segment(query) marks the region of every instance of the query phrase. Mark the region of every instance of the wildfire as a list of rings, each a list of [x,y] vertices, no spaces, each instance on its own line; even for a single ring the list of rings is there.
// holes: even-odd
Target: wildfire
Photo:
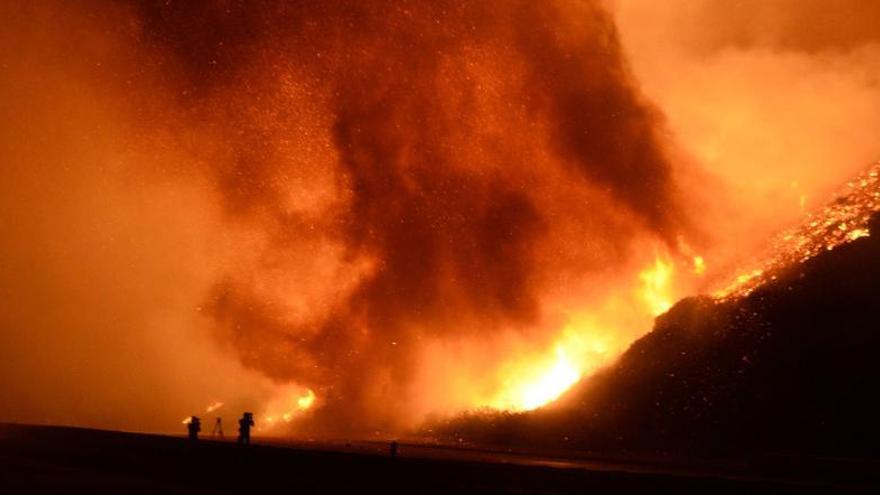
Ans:
[[[713,294],[718,298],[725,299],[748,295],[757,287],[775,278],[780,269],[808,260],[823,251],[831,250],[841,245],[869,235],[866,225],[871,215],[880,209],[880,162],[877,162],[846,184],[844,188],[832,197],[826,206],[806,216],[801,225],[783,233],[772,241],[764,254],[757,258],[764,261],[757,263],[757,267],[740,271],[726,286]]]
[[[653,316],[657,316],[668,311],[672,304],[672,300],[669,293],[669,285],[673,272],[672,264],[658,257],[653,266],[643,271],[639,276],[643,286],[641,294]]]
[[[310,409],[314,404],[316,400],[316,395],[313,390],[296,385],[289,385],[283,387],[269,403],[265,407],[262,414],[265,423],[261,425],[261,429],[265,429],[270,428],[280,423],[290,423],[300,414]]]
[[[570,328],[563,333],[563,337],[553,345],[552,352],[543,359],[535,360],[525,360],[505,370],[504,374],[510,378],[503,383],[502,391],[487,405],[494,409],[514,411],[526,411],[535,409],[555,400],[573,385],[579,381],[589,366],[587,358],[591,352],[598,357],[595,361],[601,361],[601,357],[606,353],[607,347],[597,334],[585,334]]]
[[[701,275],[705,274],[707,267],[704,258],[701,256],[695,256],[693,260],[693,272],[697,275]]]
[[[506,408],[521,410],[530,410],[541,406],[557,398],[566,390],[580,379],[581,371],[567,356],[564,346],[558,344],[555,349],[556,359],[549,371],[540,376],[534,381],[524,384],[518,392],[519,398],[515,403],[508,404]]]
[[[821,252],[869,235],[866,224],[871,214],[880,208],[880,162],[853,180],[822,209],[808,216],[801,226],[786,232],[773,241],[767,261],[754,268],[741,271],[725,289],[714,293],[718,299],[746,295],[760,285],[773,278],[780,268],[809,259]],[[609,346],[607,336],[614,334],[602,325],[570,324],[542,358],[523,360],[520,364],[507,367],[502,374],[511,378],[505,380],[501,392],[488,404],[492,408],[515,411],[528,411],[545,405],[555,400],[582,378],[617,355],[626,343],[616,341],[614,346]],[[682,295],[672,284],[677,267],[667,256],[657,255],[653,263],[638,274],[637,298],[653,317],[669,310],[675,300]],[[697,277],[706,274],[707,265],[703,256],[693,256],[690,272]]]
[[[290,423],[298,414],[311,408],[314,404],[317,397],[313,390],[292,385],[282,387],[276,395],[265,407],[262,416],[266,425],[271,426],[280,422]],[[206,413],[214,412],[224,406],[224,402],[219,401],[215,401],[205,408]],[[180,422],[183,424],[190,424],[191,418],[189,415]]]
[[[316,397],[314,393],[311,389],[307,389],[306,394],[297,399],[297,405],[300,410],[304,411],[310,408],[314,402]]]
[[[215,401],[205,408],[205,412],[210,413],[222,407],[224,404],[223,402]],[[188,416],[182,420],[181,424],[188,424],[191,422],[191,418],[192,417]]]
[[[580,380],[602,366],[607,364],[624,349],[628,341],[619,330],[625,325],[639,325],[648,330],[651,318],[637,318],[625,322],[617,321],[611,316],[603,314],[587,316],[583,315],[572,318],[562,331],[560,336],[542,356],[522,359],[502,370],[501,375],[508,378],[503,381],[501,391],[486,405],[495,409],[513,411],[526,411],[535,409],[554,401]],[[639,272],[636,283],[639,289],[630,293],[609,313],[619,314],[639,305],[652,317],[667,311],[677,297],[672,284],[675,268],[673,264],[667,257],[658,255],[650,266]],[[694,258],[694,274],[702,274],[706,266],[702,258],[698,256]]]

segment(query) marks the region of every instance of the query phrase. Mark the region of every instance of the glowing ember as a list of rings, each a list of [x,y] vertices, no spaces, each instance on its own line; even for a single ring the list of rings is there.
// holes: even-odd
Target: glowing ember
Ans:
[[[313,391],[309,389],[306,394],[297,399],[297,405],[300,410],[304,411],[310,408],[314,402],[316,397]]]
[[[765,260],[756,268],[742,271],[725,287],[713,293],[717,298],[724,299],[739,297],[750,294],[754,289],[775,277],[779,270],[792,265],[806,261],[823,251],[831,250],[838,246],[869,235],[866,225],[871,215],[880,209],[880,162],[874,164],[854,179],[848,182],[844,188],[832,197],[826,206],[806,216],[800,226],[785,232],[772,241],[766,253],[758,258]]]
[[[868,230],[864,228],[855,229],[850,231],[847,237],[850,241],[858,239],[864,237],[868,237],[870,234]]]
[[[213,402],[213,403],[206,407],[205,412],[209,413],[213,412],[222,407],[225,403],[218,401]],[[191,422],[191,418],[192,417],[188,416],[182,420],[182,424],[188,424]]]

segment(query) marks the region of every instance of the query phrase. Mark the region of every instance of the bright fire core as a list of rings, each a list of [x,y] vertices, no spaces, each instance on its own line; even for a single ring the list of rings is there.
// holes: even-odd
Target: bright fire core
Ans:
[[[620,335],[627,335],[619,325],[645,325],[643,332],[649,328],[651,317],[658,316],[669,309],[673,300],[678,296],[672,283],[675,267],[664,257],[657,257],[653,264],[638,274],[638,289],[623,297],[628,310],[636,316],[624,322],[614,314],[601,321],[597,316],[573,318],[564,329],[547,354],[543,356],[530,356],[503,370],[504,381],[500,392],[484,405],[494,409],[514,411],[526,411],[536,409],[554,401],[586,375],[611,362],[628,343]],[[699,258],[701,267],[704,262]]]

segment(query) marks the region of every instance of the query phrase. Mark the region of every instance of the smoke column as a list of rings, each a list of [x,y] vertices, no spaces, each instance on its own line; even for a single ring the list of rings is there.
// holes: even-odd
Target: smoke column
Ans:
[[[528,334],[541,329],[548,286],[559,277],[577,277],[625,259],[628,245],[637,234],[675,240],[684,222],[668,160],[656,135],[660,115],[639,97],[622,59],[615,29],[606,12],[590,2],[575,7],[551,3],[511,2],[491,7],[482,2],[404,2],[389,8],[355,2],[324,2],[320,6],[180,4],[139,7],[146,42],[169,56],[183,87],[192,86],[188,110],[215,128],[223,145],[209,166],[230,219],[260,230],[261,243],[243,272],[233,271],[215,286],[210,309],[218,325],[218,339],[229,344],[246,365],[280,380],[302,380],[317,387],[335,427],[375,417],[377,424],[392,426],[416,396],[435,393],[412,386],[422,343],[493,334],[502,330]]]

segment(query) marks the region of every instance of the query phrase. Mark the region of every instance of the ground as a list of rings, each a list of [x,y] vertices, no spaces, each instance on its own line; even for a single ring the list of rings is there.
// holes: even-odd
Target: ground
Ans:
[[[880,470],[876,464],[825,460],[770,462],[672,460],[598,459],[573,456],[565,457],[403,444],[398,459],[390,459],[385,445],[378,443],[299,443],[256,438],[252,447],[239,448],[231,442],[205,441],[193,444],[181,437],[45,426],[0,425],[0,493],[264,493],[273,492],[302,493],[580,493],[601,491],[611,493],[818,493],[836,492],[855,493],[880,492]]]

